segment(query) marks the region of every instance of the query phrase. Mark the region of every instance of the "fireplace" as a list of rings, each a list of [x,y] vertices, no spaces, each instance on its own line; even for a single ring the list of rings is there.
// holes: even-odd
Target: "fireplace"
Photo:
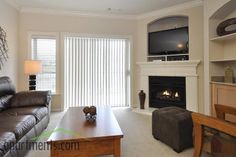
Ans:
[[[185,77],[175,77],[157,76],[149,76],[149,107],[160,108],[164,107],[175,106],[180,107],[186,109],[186,84]]]
[[[149,113],[150,110],[153,110],[153,108],[150,109],[149,100],[150,96],[149,92],[149,77],[151,76],[172,77],[183,77],[185,78],[185,82],[186,88],[185,86],[186,102],[186,109],[194,112],[198,112],[198,92],[199,94],[198,87],[198,77],[197,68],[200,62],[199,60],[187,60],[189,61],[184,61],[154,62],[138,62],[137,64],[139,68],[139,72],[140,78],[138,78],[139,86],[140,86],[137,92],[143,89],[146,94],[145,109],[145,111],[142,110],[141,112],[145,112]]]

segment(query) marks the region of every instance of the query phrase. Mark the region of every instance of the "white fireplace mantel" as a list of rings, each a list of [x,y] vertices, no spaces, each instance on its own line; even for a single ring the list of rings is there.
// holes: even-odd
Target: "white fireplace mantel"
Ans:
[[[149,103],[148,105],[149,99],[148,100],[149,91],[149,86],[148,77],[151,76],[178,76],[185,77],[186,79],[186,109],[197,112],[198,110],[198,80],[197,67],[200,62],[200,60],[189,60],[187,61],[164,61],[144,62],[137,62],[138,67],[139,65],[140,75],[140,90],[144,90],[147,95],[146,98],[145,104],[145,108],[148,109],[149,107]]]

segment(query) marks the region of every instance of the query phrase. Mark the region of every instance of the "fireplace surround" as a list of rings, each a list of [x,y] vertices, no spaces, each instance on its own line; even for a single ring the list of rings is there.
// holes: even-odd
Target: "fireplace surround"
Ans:
[[[191,111],[198,112],[198,78],[197,69],[198,65],[200,62],[200,60],[190,60],[186,61],[166,61],[146,62],[139,62],[137,63],[140,77],[139,78],[139,87],[138,91],[143,89],[146,94],[145,109],[145,110],[149,111],[152,107],[149,106],[149,76],[158,76],[179,77],[185,77],[186,89],[186,109]]]

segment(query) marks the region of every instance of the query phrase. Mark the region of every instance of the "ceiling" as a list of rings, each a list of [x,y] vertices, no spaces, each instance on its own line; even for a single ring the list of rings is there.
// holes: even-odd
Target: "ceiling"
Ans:
[[[13,4],[19,8],[21,9],[28,8],[53,9],[51,10],[73,11],[83,12],[98,13],[107,13],[133,15],[139,15],[158,10],[171,7],[185,3],[192,2],[196,0],[5,0],[7,1],[11,4]]]

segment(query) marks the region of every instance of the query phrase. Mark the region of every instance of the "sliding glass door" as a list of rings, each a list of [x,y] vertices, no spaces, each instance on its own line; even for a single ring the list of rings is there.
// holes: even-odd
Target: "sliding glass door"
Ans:
[[[130,40],[127,38],[115,38],[79,36],[65,36],[64,39],[64,103],[65,110],[69,107],[79,106],[96,105],[94,106],[106,105],[120,107],[125,106],[129,106],[130,98]]]

